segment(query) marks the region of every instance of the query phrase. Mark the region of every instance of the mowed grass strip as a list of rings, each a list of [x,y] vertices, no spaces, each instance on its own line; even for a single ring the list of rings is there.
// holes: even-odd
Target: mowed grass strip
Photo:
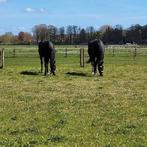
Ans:
[[[139,59],[135,61],[126,57],[121,58],[122,60],[110,56],[105,58],[105,66],[104,77],[96,76],[91,75],[91,66],[86,64],[86,68],[79,68],[79,57],[72,55],[66,58],[59,55],[57,58],[57,75],[44,77],[42,73],[39,73],[39,68],[40,66],[38,58],[6,58],[5,63],[5,68],[0,71],[0,146],[147,146],[147,134],[146,136],[147,126],[146,124],[147,120],[147,89],[147,68],[146,63]]]

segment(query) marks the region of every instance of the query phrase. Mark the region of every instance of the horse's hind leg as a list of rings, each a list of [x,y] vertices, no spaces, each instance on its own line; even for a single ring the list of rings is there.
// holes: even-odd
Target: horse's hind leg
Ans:
[[[94,64],[95,63],[91,62],[92,70],[92,75],[94,75]]]
[[[50,62],[50,73],[54,75],[55,75],[56,65],[55,64],[55,60],[51,59]]]
[[[98,63],[94,62],[94,75],[96,75],[97,71],[97,64]]]
[[[98,69],[100,76],[103,76],[103,72],[104,66],[103,65],[103,61],[98,64]]]
[[[93,63],[93,67],[94,75],[96,75],[97,71],[97,59],[94,59]]]
[[[53,50],[50,57],[50,70],[51,74],[55,75],[56,66],[55,61],[55,51]]]
[[[41,74],[43,71],[43,60],[41,56],[40,57],[41,69]]]

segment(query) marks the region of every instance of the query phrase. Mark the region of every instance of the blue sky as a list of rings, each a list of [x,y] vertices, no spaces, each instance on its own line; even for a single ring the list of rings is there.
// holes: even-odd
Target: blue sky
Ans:
[[[15,34],[21,31],[31,32],[34,25],[41,24],[45,24],[49,25],[50,24],[54,25],[58,27],[70,25],[76,25],[82,27],[93,26],[97,29],[103,25],[111,25],[113,26],[119,24],[125,28],[129,27],[133,24],[139,24],[143,25],[147,24],[147,0],[0,0],[0,34],[7,32],[11,32]]]

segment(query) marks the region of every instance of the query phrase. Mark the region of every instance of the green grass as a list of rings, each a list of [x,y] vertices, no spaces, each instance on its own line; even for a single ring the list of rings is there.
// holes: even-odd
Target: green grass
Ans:
[[[146,58],[137,56],[135,60],[129,56],[112,57],[111,55],[107,55],[105,59],[105,64],[104,77],[96,76],[91,75],[91,66],[87,63],[85,68],[79,68],[79,55],[70,55],[66,58],[61,54],[57,54],[57,75],[44,77],[43,74],[39,73],[40,67],[39,59],[36,57],[31,58],[27,57],[5,58],[5,65],[4,69],[0,69],[0,146],[64,146],[76,146],[80,147],[99,146],[104,146],[108,147],[113,146],[131,146],[136,147],[143,146],[143,147],[147,146],[147,82],[147,65]]]

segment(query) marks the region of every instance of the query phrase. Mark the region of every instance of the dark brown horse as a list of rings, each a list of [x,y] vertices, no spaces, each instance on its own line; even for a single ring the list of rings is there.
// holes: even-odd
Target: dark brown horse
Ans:
[[[100,39],[96,39],[91,41],[88,43],[88,48],[89,60],[86,62],[90,63],[91,61],[92,67],[92,73],[93,71],[95,75],[97,72],[97,68],[101,77],[102,75],[103,77],[103,71],[104,65],[103,67],[104,59],[104,47],[103,43]]]
[[[55,63],[55,49],[52,43],[53,42],[47,41],[40,41],[38,45],[39,50],[38,48],[38,50],[40,58],[41,66],[41,72],[43,72],[43,62],[44,64],[44,68],[45,68],[44,73],[45,77],[48,73],[48,65],[50,61],[50,73],[54,75],[55,75],[56,66]]]

